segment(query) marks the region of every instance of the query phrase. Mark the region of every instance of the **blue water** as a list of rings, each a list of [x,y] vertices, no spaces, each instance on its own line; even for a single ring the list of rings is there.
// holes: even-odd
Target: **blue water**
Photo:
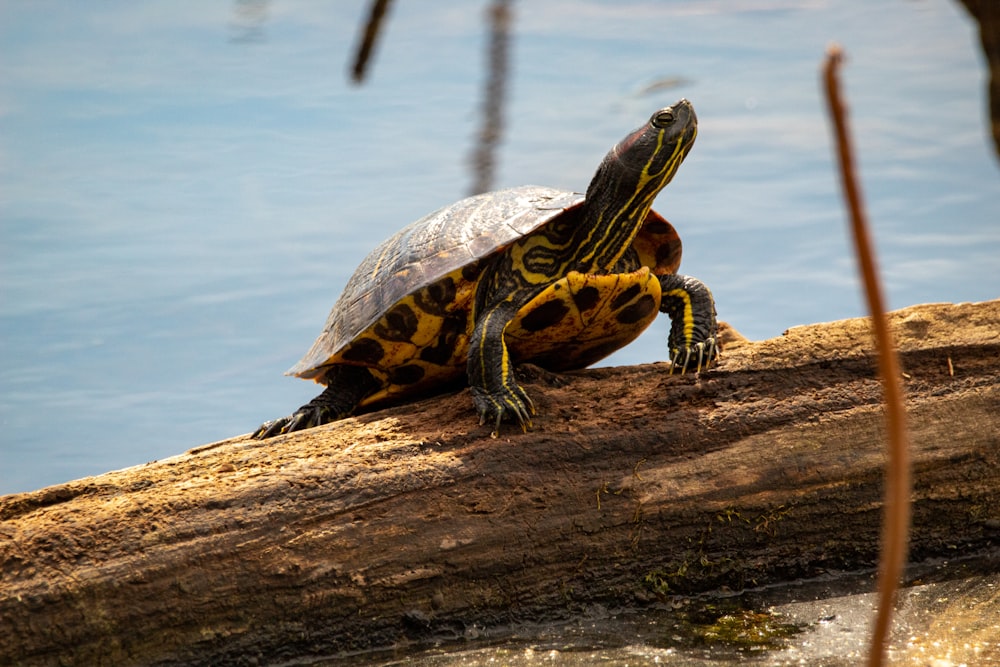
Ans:
[[[346,73],[366,2],[293,5],[262,0],[222,3],[165,1],[134,3],[4,2],[0,11],[0,493],[22,491],[178,454],[200,444],[247,432],[263,420],[285,414],[316,394],[316,385],[281,376],[310,345],[357,260],[398,227],[468,193],[484,76],[487,3],[394,3],[368,84],[352,87]],[[583,190],[605,150],[657,108],[684,96],[693,101],[700,119],[699,143],[657,204],[686,241],[683,271],[707,281],[717,297],[720,316],[752,338],[773,337],[792,325],[863,315],[831,154],[817,73],[827,43],[837,39],[849,53],[844,73],[864,185],[892,308],[930,301],[976,301],[1000,297],[1000,170],[987,138],[984,62],[975,27],[958,4],[942,0],[721,2],[516,2],[511,72],[496,187],[533,183]],[[632,364],[665,359],[665,318],[608,364]]]

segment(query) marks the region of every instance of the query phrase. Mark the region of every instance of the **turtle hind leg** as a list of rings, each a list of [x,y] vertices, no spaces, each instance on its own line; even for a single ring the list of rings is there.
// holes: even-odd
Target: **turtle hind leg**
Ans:
[[[324,377],[327,387],[321,394],[289,416],[263,423],[251,436],[256,439],[264,439],[283,434],[306,429],[342,419],[351,415],[362,400],[381,388],[382,384],[371,372],[368,368],[357,366],[335,365],[330,367]]]
[[[481,424],[491,423],[494,427],[491,436],[497,438],[501,422],[505,419],[516,421],[525,432],[531,425],[531,417],[535,412],[533,402],[515,380],[513,365],[504,338],[506,328],[522,303],[528,300],[515,294],[489,307],[477,320],[469,346],[467,365],[467,372],[474,404],[479,415]]]
[[[677,367],[682,373],[687,370],[699,371],[710,366],[718,359],[719,353],[717,336],[718,332],[714,299],[708,287],[697,279],[685,275],[672,274],[659,277],[662,291],[660,310],[668,314],[672,322],[668,342],[672,372]]]

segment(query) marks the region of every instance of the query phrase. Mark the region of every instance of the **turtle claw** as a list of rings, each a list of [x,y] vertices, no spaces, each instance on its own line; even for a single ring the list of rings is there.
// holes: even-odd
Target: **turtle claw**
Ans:
[[[682,375],[694,364],[693,370],[697,373],[712,366],[719,359],[719,349],[715,337],[709,337],[693,346],[680,348],[673,348],[671,352],[669,373],[673,375],[675,368],[679,368]]]
[[[254,439],[262,440],[281,435],[294,431],[303,429],[309,427],[302,425],[304,419],[300,411],[290,416],[284,417],[266,422],[259,427],[251,436]]]
[[[516,420],[520,425],[523,433],[532,427],[531,416],[535,414],[535,408],[530,398],[516,383],[512,387],[505,387],[496,394],[490,394],[486,390],[476,387],[472,388],[474,403],[480,418],[480,425],[485,425],[488,419],[494,419],[494,427],[491,433],[492,438],[498,438],[500,425],[504,419]]]
[[[251,438],[260,440],[270,438],[283,433],[286,425],[291,417],[286,417],[268,421],[262,424],[257,430],[252,433]]]
[[[493,431],[491,433],[491,439],[497,439],[498,437],[499,429],[501,424],[503,413],[502,411],[498,410],[497,415],[495,422]],[[485,414],[481,419],[481,425],[485,419]]]
[[[266,422],[262,425],[252,434],[252,438],[261,440],[318,426],[340,418],[327,408],[323,406],[310,404],[302,407],[290,416],[284,417]]]

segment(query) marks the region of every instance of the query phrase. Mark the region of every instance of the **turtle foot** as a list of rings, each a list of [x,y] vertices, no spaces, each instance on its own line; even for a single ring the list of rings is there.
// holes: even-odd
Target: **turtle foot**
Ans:
[[[289,416],[264,423],[254,433],[252,437],[256,439],[264,439],[283,434],[306,429],[342,419],[353,414],[362,399],[378,389],[380,384],[368,368],[342,365],[334,365],[327,370],[324,379],[328,386],[321,394]]]
[[[283,433],[285,425],[290,421],[291,417],[286,417],[268,421],[264,423],[256,430],[252,433],[251,438],[260,440],[270,438]]]
[[[307,404],[289,416],[265,422],[251,435],[255,439],[265,439],[284,434],[307,429],[337,420],[347,415],[338,415],[327,406],[321,405]]]
[[[499,391],[490,393],[484,389],[477,387],[472,388],[473,400],[482,425],[492,421],[495,425],[490,437],[497,438],[501,422],[505,420],[518,422],[525,433],[531,426],[531,417],[535,412],[534,406],[531,400],[521,387],[511,382],[511,385],[506,385]]]
[[[671,349],[670,362],[670,374],[674,373],[677,368],[681,375],[690,370],[696,373],[709,368],[715,364],[719,357],[719,349],[716,337],[712,336],[692,346],[676,347]]]

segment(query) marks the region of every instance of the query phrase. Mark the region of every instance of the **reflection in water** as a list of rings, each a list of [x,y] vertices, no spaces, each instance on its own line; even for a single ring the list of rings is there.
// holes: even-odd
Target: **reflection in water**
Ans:
[[[748,663],[763,667],[794,665],[855,666],[865,660],[876,597],[869,574],[853,573],[748,592],[738,595],[673,599],[643,610],[615,611],[596,605],[569,621],[547,624],[522,624],[494,633],[468,626],[463,637],[442,638],[438,646],[421,650],[403,643],[393,649],[312,664],[439,667],[465,665],[602,665],[617,667],[640,664],[706,667]],[[913,566],[911,585],[901,590],[888,654],[892,664],[949,667],[996,664],[1000,661],[1000,575],[996,575],[996,554],[983,553],[961,562],[927,562]]]
[[[637,97],[650,96],[659,93],[671,90],[675,88],[693,83],[689,80],[680,76],[665,76],[648,82],[639,87],[634,94]]]
[[[367,70],[368,61],[377,39],[391,0],[372,0],[369,16],[361,36],[361,40],[352,69],[352,81],[357,84],[361,84],[364,80]]]
[[[495,0],[488,12],[491,29],[488,51],[488,72],[482,110],[482,125],[478,135],[478,141],[471,158],[474,180],[469,194],[473,195],[492,190],[495,167],[495,151],[500,139],[503,126],[503,110],[506,88],[509,55],[509,28],[511,20],[510,0]]]
[[[231,41],[235,43],[259,43],[265,40],[263,27],[267,20],[269,0],[236,0],[233,12],[234,17],[230,24]]]

